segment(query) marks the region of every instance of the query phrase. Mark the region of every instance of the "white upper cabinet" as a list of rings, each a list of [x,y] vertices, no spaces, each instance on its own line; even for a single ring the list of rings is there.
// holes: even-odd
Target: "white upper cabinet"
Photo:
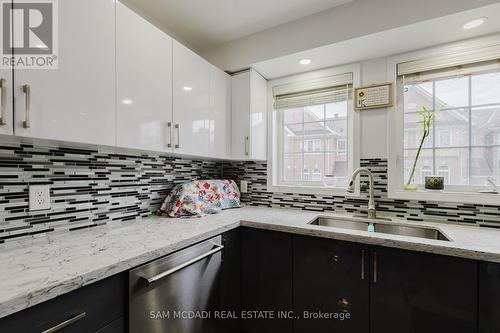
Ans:
[[[259,73],[252,69],[236,74],[232,76],[232,157],[238,159],[266,160],[267,147],[267,82]]]
[[[115,145],[115,0],[64,0],[58,2],[58,69],[15,69],[14,85],[15,107],[15,121],[14,130],[16,135],[30,137],[106,145]],[[14,30],[17,40],[22,31]],[[20,26],[14,22],[14,27]]]
[[[230,149],[231,131],[231,76],[213,66],[211,73],[210,88],[211,86],[209,117],[209,156],[214,157],[229,157],[231,153]]]
[[[115,0],[58,0],[58,26],[55,30],[56,34],[58,67],[51,69],[26,69],[17,67],[12,70],[0,70],[1,116],[0,134],[4,134],[43,139],[123,147],[205,157],[224,158],[231,157],[232,108],[231,101],[231,77],[173,39],[125,5]],[[41,38],[24,38],[24,29],[19,28],[26,14],[21,15],[25,1],[14,0],[14,6],[19,5],[18,15],[13,15],[14,30],[12,40],[19,44],[27,40],[37,42],[37,49],[48,49]],[[243,123],[239,126],[249,132],[258,132],[263,128],[249,102]],[[248,150],[257,152],[259,147],[249,143]],[[257,85],[252,78],[251,85]]]
[[[12,102],[12,70],[6,69],[0,69],[0,134],[9,135],[13,135],[13,125]]]
[[[117,92],[117,146],[122,147],[135,148],[159,151],[172,151],[172,61],[172,38],[163,32],[121,3],[117,1],[116,14],[117,25],[116,58]]]
[[[209,113],[210,107],[210,86],[211,66],[204,60],[196,54],[181,44],[174,40],[173,45],[173,120],[174,124],[173,133],[174,152],[182,154],[205,156],[209,155],[210,119]]]

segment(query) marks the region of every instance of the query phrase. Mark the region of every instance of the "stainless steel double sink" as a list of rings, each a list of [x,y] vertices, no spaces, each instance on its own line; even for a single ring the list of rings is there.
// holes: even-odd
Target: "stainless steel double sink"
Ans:
[[[360,220],[336,218],[330,217],[320,217],[309,223],[311,225],[340,228],[345,229],[365,231],[370,231],[376,233],[399,235],[406,236],[445,241],[450,241],[450,239],[443,234],[440,230],[434,228],[388,223],[382,221],[386,221],[389,219],[360,219]],[[369,226],[373,224],[373,228]]]

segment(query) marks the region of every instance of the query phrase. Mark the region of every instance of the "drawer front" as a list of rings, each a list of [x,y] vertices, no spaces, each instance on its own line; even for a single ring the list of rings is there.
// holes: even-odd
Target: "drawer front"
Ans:
[[[126,274],[119,274],[84,287],[9,316],[0,320],[0,332],[19,333],[61,332],[68,333],[93,332],[104,327],[119,318],[125,316],[126,300]]]
[[[95,332],[96,333],[125,333],[127,332],[126,327],[126,321],[124,317],[121,317],[104,327]]]

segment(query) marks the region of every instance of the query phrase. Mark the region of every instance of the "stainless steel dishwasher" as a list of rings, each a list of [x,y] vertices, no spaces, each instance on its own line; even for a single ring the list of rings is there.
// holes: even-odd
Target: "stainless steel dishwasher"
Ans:
[[[131,333],[197,333],[216,332],[216,328],[209,316],[214,317],[211,311],[216,304],[220,286],[218,277],[222,262],[222,237],[218,236],[197,244],[134,269],[129,272],[129,327]]]

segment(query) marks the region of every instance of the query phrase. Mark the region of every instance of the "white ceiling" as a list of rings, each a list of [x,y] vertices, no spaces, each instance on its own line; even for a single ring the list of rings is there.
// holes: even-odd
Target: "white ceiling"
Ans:
[[[383,57],[411,51],[450,42],[466,39],[496,32],[500,32],[500,3],[467,11],[393,29],[309,50],[272,59],[250,65],[268,79],[276,78],[299,73],[338,65]],[[480,17],[488,17],[487,23],[476,29],[465,31],[461,28],[462,24],[468,21]],[[308,66],[299,65],[298,60],[308,57],[314,61]]]
[[[323,11],[355,0],[125,0],[130,4],[176,35],[187,41],[194,47],[200,49],[230,41],[307,16]]]

